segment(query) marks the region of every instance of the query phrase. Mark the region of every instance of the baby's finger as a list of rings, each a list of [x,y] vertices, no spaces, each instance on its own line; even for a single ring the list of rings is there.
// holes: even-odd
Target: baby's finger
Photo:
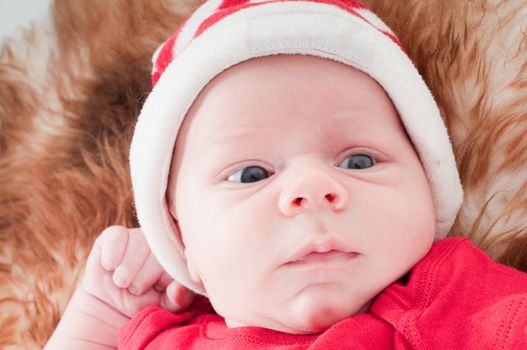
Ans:
[[[136,275],[140,270],[148,257],[150,251],[142,235],[141,229],[132,229],[129,231],[128,244],[121,262],[113,274],[113,280],[116,285],[121,288],[128,288],[134,279]]]
[[[121,300],[123,304],[121,308],[122,312],[129,317],[132,317],[139,312],[147,307],[152,306],[156,306],[160,305],[161,301],[161,297],[160,293],[152,289],[150,289],[139,297],[131,294],[126,290],[122,290],[123,294]]]
[[[129,288],[128,288],[130,293],[136,295],[142,295],[146,291],[152,287],[160,278],[159,277],[165,272],[154,256],[151,251],[145,262],[139,271],[138,271]]]
[[[191,304],[194,299],[195,294],[190,290],[184,286],[175,281],[170,283],[161,297],[160,305],[165,308],[173,312],[181,311],[187,308]]]
[[[102,232],[100,244],[101,250],[101,263],[104,268],[110,271],[114,270],[118,266],[122,259],[128,243],[129,229],[122,226],[115,225],[107,228]]]
[[[174,279],[165,271],[154,285],[154,289],[158,291],[159,292],[161,292],[165,291],[168,286]]]

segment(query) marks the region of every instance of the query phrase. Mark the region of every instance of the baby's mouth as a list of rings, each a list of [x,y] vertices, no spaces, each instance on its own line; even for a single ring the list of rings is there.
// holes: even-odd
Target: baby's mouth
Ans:
[[[352,252],[345,252],[337,250],[331,250],[326,252],[318,252],[314,251],[307,254],[295,260],[286,263],[286,266],[299,266],[318,265],[323,266],[325,265],[332,266],[348,262],[349,261],[359,254]]]
[[[284,265],[291,267],[299,266],[310,267],[342,267],[360,254],[340,240],[328,238],[323,239],[317,238],[319,239],[314,239],[307,243],[287,260]]]

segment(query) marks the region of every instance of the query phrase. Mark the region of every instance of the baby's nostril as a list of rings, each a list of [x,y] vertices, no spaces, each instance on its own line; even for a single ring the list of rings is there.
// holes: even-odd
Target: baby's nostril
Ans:
[[[329,194],[328,194],[325,196],[326,198],[329,202],[333,202],[335,200],[336,196],[336,195],[331,193]]]
[[[298,197],[293,200],[293,205],[298,206],[302,205],[301,204],[303,199],[300,197]]]

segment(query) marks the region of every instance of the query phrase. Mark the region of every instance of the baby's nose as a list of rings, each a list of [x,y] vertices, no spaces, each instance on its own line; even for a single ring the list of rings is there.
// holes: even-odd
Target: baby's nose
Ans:
[[[305,172],[301,175],[292,177],[282,191],[279,200],[279,207],[281,212],[287,216],[293,216],[305,210],[317,210],[329,208],[335,211],[340,211],[346,208],[349,202],[349,194],[346,188],[337,180],[329,174],[322,171],[310,171]]]

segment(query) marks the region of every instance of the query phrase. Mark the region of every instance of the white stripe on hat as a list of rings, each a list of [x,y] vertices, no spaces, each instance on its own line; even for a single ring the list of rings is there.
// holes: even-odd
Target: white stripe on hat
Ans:
[[[223,0],[211,0],[206,2],[196,10],[192,16],[188,19],[178,36],[174,49],[174,57],[180,54],[183,49],[192,41],[197,31],[200,26],[207,18],[215,13],[223,3]]]

